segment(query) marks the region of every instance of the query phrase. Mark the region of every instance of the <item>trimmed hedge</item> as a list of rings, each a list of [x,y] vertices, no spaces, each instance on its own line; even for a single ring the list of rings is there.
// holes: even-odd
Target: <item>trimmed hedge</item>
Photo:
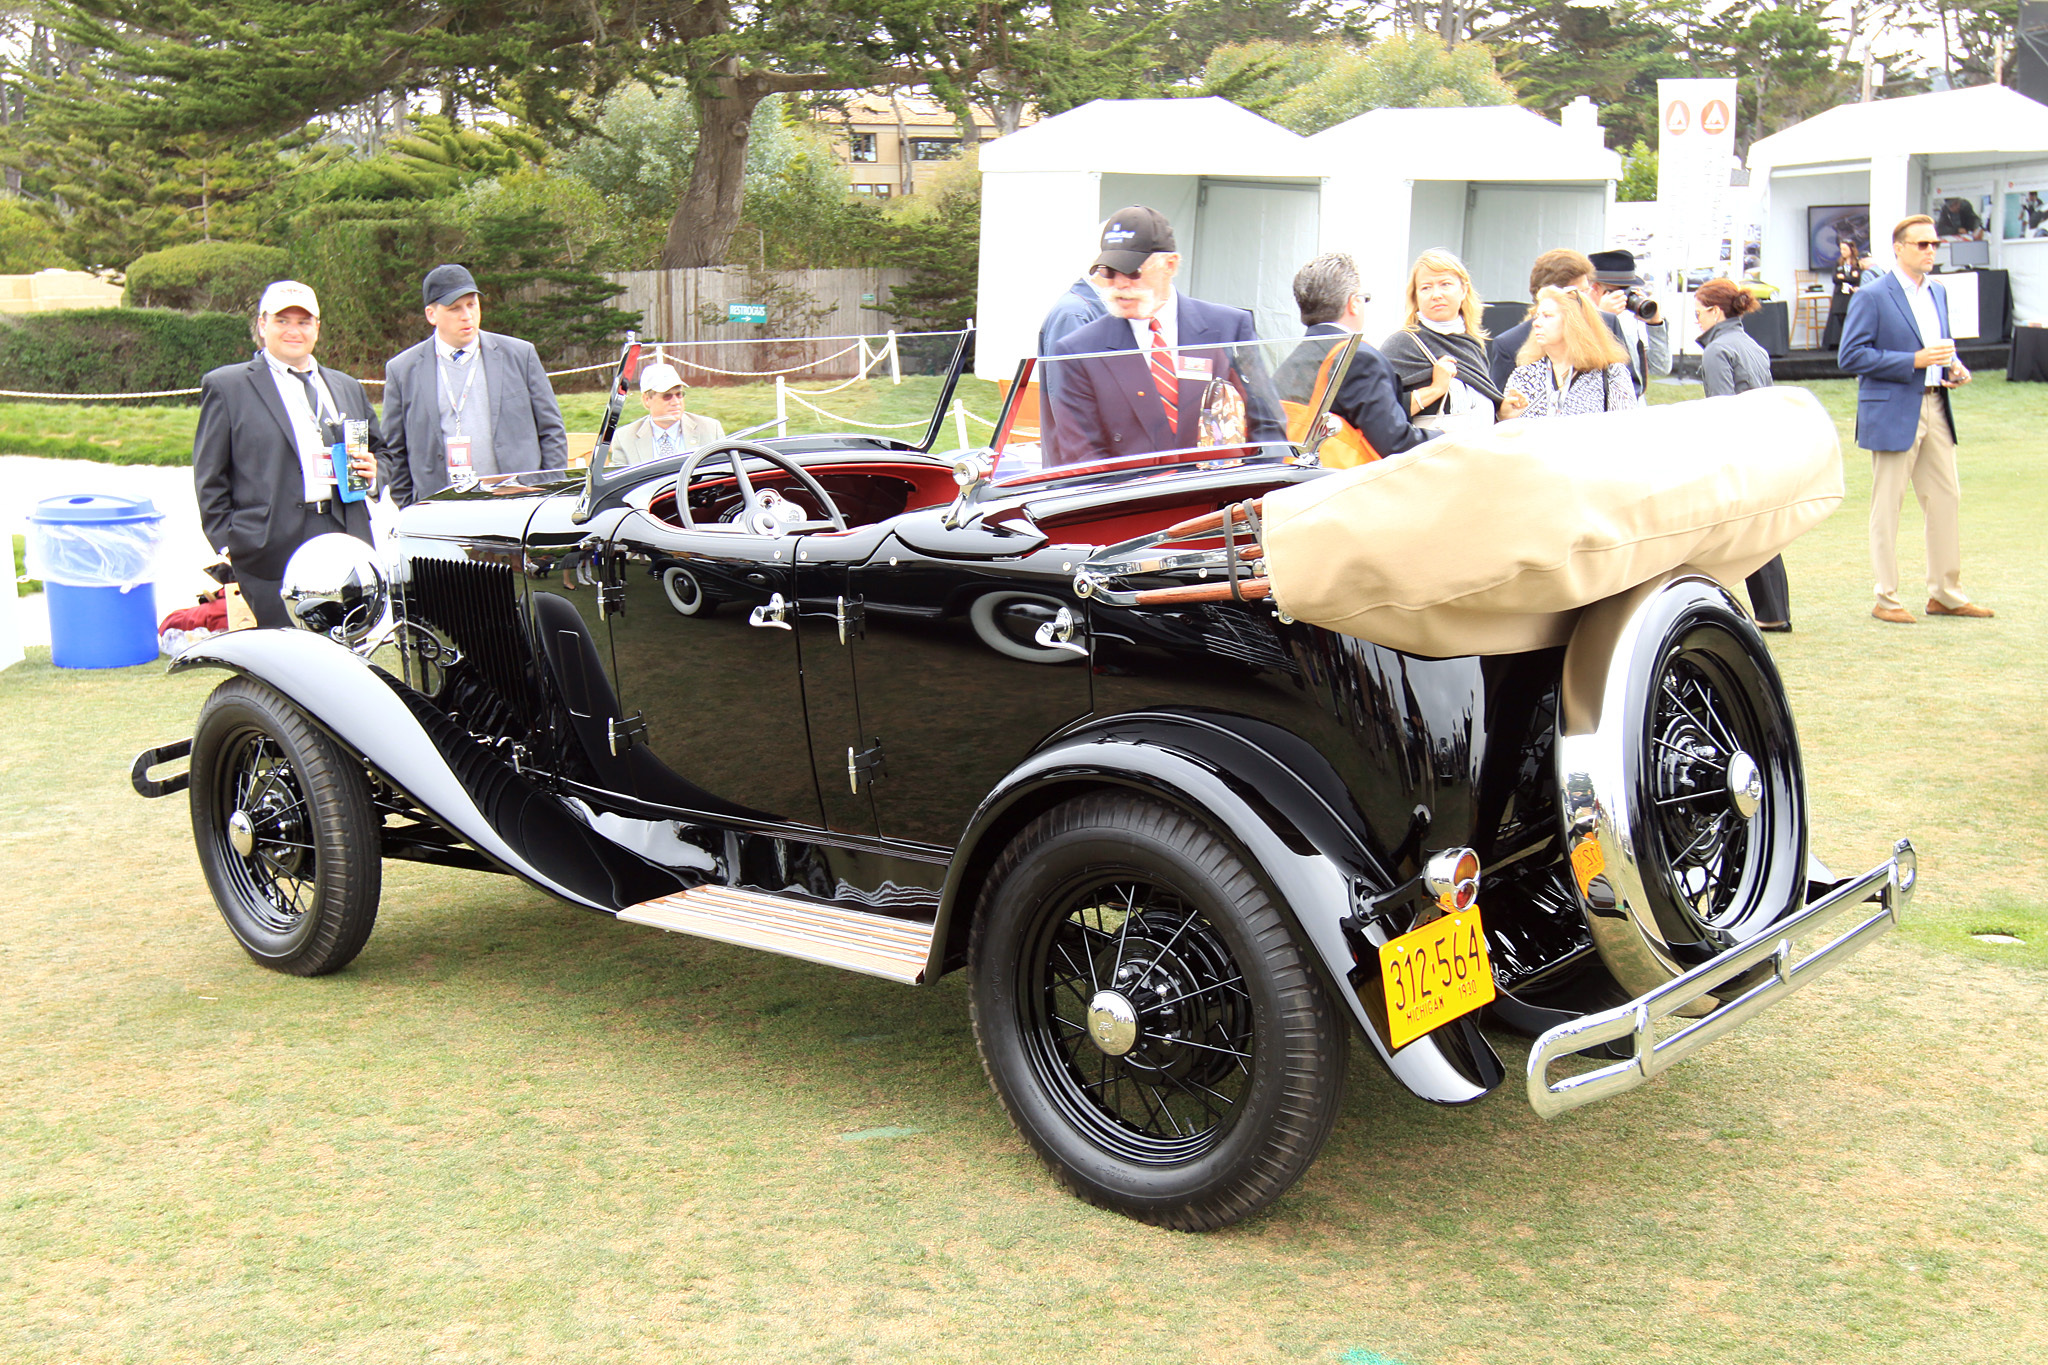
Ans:
[[[244,243],[204,242],[173,247],[138,257],[127,269],[123,303],[128,306],[166,308],[189,312],[215,311],[252,316],[266,284],[289,276],[290,256],[284,249]]]
[[[185,314],[165,309],[108,308],[0,316],[0,389],[60,393],[117,393],[193,388],[206,371],[254,354],[250,316],[224,313]],[[190,404],[187,397],[147,401]]]

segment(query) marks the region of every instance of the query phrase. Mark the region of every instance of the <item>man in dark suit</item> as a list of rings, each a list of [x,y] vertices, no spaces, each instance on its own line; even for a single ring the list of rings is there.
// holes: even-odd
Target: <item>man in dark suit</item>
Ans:
[[[1366,298],[1354,260],[1347,254],[1331,253],[1317,257],[1299,270],[1293,280],[1293,291],[1308,337],[1275,372],[1275,386],[1283,401],[1307,403],[1316,391],[1318,375],[1327,356],[1348,336],[1361,332]],[[1381,457],[1393,455],[1430,439],[1435,433],[1410,424],[1394,370],[1376,348],[1361,339],[1329,409],[1350,423]]]
[[[1532,267],[1528,288],[1533,302],[1543,287],[1577,289],[1592,296],[1594,265],[1589,257],[1575,250],[1560,248],[1542,253]],[[1517,366],[1517,357],[1531,330],[1531,320],[1526,320],[1494,337],[1489,344],[1489,366],[1496,390],[1506,391],[1508,377]],[[1619,319],[1603,311],[1600,315],[1626,353],[1630,349]],[[1638,393],[1643,385],[1639,379]]]
[[[369,424],[369,452],[352,461],[352,473],[374,482],[382,444],[374,412],[359,382],[312,360],[319,335],[319,304],[312,288],[288,279],[266,287],[255,324],[262,347],[251,361],[222,366],[204,376],[193,453],[194,478],[202,524],[210,544],[228,555],[244,598],[262,627],[292,625],[279,593],[291,552],[317,535],[344,531],[370,543],[372,538],[366,500],[341,500],[330,449],[343,438],[342,422],[365,419]]]
[[[1050,308],[1039,329],[1036,355],[1041,357],[1051,354],[1054,347],[1069,334],[1105,316],[1106,310],[1099,293],[1085,277],[1077,280]],[[1057,464],[1057,419],[1058,385],[1063,372],[1059,366],[1040,366],[1036,372],[1039,390],[1040,442],[1046,463]]]
[[[1213,382],[1222,381],[1243,401],[1247,442],[1285,442],[1285,424],[1258,346],[1233,346],[1258,340],[1250,312],[1184,296],[1172,285],[1182,261],[1168,220],[1152,209],[1134,205],[1117,211],[1103,227],[1100,253],[1090,271],[1100,290],[1108,315],[1069,334],[1052,349],[1062,374],[1057,389],[1058,450],[1050,463],[1066,464],[1199,446],[1205,398]]]
[[[1896,268],[1852,296],[1837,359],[1842,370],[1858,375],[1857,443],[1871,453],[1874,471],[1870,534],[1876,598],[1872,616],[1887,623],[1910,624],[1915,619],[1899,600],[1896,542],[1900,506],[1909,481],[1924,509],[1927,555],[1928,615],[1991,618],[1994,611],[1972,603],[1960,588],[1959,485],[1950,389],[1968,383],[1971,375],[1958,358],[1949,330],[1944,286],[1926,278],[1939,242],[1929,215],[1903,218],[1891,235]]]
[[[567,453],[565,426],[550,383],[534,347],[523,340],[480,330],[482,306],[476,282],[465,267],[446,263],[429,271],[422,285],[426,319],[435,333],[387,362],[382,426],[389,454],[386,467],[392,493],[400,507],[425,498],[455,483],[495,474],[565,469]]]

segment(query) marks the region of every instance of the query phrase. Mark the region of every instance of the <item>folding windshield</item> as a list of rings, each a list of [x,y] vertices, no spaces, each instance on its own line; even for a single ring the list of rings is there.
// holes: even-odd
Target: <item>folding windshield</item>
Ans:
[[[626,362],[625,394],[605,468],[636,464],[722,438],[769,439],[852,434],[899,442],[928,451],[939,435],[960,372],[965,332],[941,332],[670,342],[640,341]]]
[[[1212,465],[1236,461],[1301,459],[1310,432],[1322,432],[1331,394],[1352,352],[1348,337],[1186,343],[1166,351],[1123,349],[1085,355],[1041,357],[1023,362],[1009,392],[993,444],[997,457],[993,479],[998,485],[1045,482],[1180,464]]]

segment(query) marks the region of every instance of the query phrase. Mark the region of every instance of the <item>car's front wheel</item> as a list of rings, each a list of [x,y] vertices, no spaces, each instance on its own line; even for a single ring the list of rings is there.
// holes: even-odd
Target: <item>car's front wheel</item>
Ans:
[[[195,843],[206,879],[231,933],[254,960],[275,970],[308,977],[338,970],[356,957],[372,932],[381,889],[381,842],[367,780],[362,768],[274,690],[248,678],[234,678],[215,689],[201,711],[192,747],[190,797]]]
[[[1019,834],[991,872],[971,938],[972,1011],[985,1068],[1010,1117],[1063,1183],[1088,1200],[1162,1226],[1193,1230],[1217,1227],[1251,1215],[1277,1199],[1310,1164],[1326,1139],[1341,1100],[1349,1037],[1346,1016],[1332,1007],[1310,962],[1260,884],[1236,854],[1207,826],[1175,808],[1144,798],[1104,794],[1077,799],[1043,814]]]

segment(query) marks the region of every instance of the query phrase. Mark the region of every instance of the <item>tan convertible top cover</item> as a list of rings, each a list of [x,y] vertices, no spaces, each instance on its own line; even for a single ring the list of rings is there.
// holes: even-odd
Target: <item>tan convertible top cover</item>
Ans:
[[[1734,396],[1589,416],[1510,421],[1479,433],[1438,439],[1398,456],[1270,493],[1265,499],[1263,540],[1274,599],[1298,619],[1408,652],[1440,657],[1517,652],[1566,643],[1581,608],[1680,566],[1690,566],[1733,586],[1835,510],[1844,494],[1838,432],[1816,398],[1800,388],[1771,388]]]

